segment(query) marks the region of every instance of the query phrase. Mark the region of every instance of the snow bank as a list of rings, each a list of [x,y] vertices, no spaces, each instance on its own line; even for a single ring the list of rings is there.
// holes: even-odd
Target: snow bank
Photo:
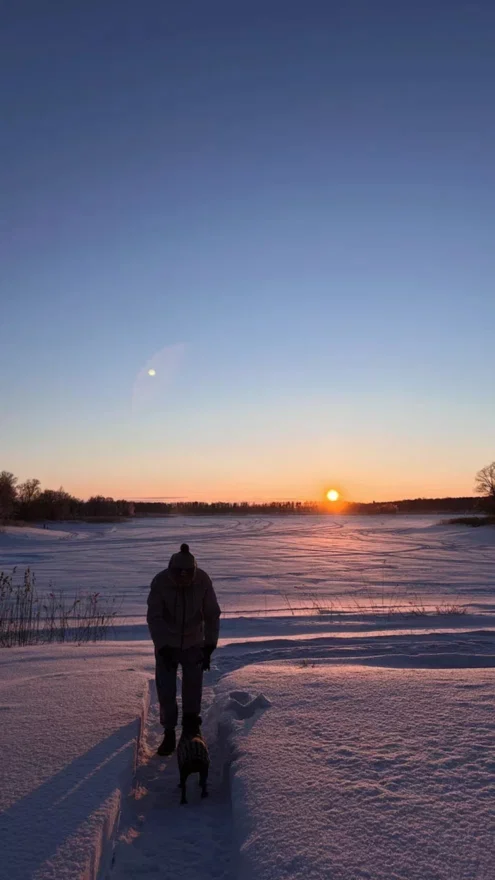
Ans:
[[[118,824],[122,796],[131,786],[140,732],[147,707],[147,697],[152,655],[149,646],[133,645],[131,650],[125,646],[85,648],[59,646],[40,648],[4,650],[0,655],[0,715],[2,719],[0,742],[2,784],[0,788],[0,838],[2,842],[0,877],[4,880],[93,880],[104,875],[110,864],[113,837]]]
[[[66,529],[59,528],[58,525],[43,528],[42,526],[3,526],[0,533],[3,537],[2,540],[2,547],[6,549],[13,547],[14,551],[20,547],[17,542],[28,541],[44,541],[65,540],[76,536],[74,532],[71,532]]]
[[[239,880],[356,880],[360,878],[378,880],[490,880],[493,876],[495,817],[495,717],[493,679],[489,670],[395,670],[353,666],[310,666],[269,664],[243,668],[221,682],[219,702],[219,731],[228,732],[232,761],[232,802]],[[254,708],[243,717],[237,703]]]

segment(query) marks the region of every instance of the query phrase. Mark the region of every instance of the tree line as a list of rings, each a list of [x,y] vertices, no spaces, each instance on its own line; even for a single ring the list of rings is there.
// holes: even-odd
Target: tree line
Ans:
[[[314,514],[320,512],[320,506],[314,502],[307,502],[291,501],[259,503],[253,502],[205,502],[193,501],[189,502],[183,501],[173,502],[151,501],[135,501],[134,506],[136,515],[153,516],[180,515],[217,515],[230,514],[239,515],[256,514],[260,515],[265,514]]]
[[[0,521],[16,520],[25,521],[59,521],[81,519],[110,519],[133,516],[134,508],[133,503],[123,499],[119,500],[98,495],[84,501],[65,491],[62,487],[57,490],[49,489],[42,489],[39,479],[28,479],[21,484],[12,472],[4,471],[0,472]]]
[[[363,515],[404,514],[451,514],[456,513],[463,514],[489,512],[489,506],[486,500],[473,496],[463,497],[426,498],[404,499],[391,502],[350,503],[345,510],[346,514]]]

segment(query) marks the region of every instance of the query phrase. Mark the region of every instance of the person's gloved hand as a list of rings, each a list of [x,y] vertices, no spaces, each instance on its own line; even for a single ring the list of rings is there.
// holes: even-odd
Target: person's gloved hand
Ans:
[[[212,644],[205,644],[203,648],[203,661],[202,665],[203,671],[210,671],[210,666],[211,658],[212,654],[216,648],[216,645]]]
[[[176,670],[178,665],[175,659],[174,654],[174,649],[167,645],[164,645],[158,652],[159,655],[163,660],[166,671],[171,671]]]

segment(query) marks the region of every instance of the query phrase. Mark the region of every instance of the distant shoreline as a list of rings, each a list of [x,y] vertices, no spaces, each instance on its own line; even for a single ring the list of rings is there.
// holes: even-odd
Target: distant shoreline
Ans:
[[[62,523],[76,523],[94,525],[131,523],[136,520],[205,517],[213,518],[222,517],[238,518],[267,516],[284,518],[296,516],[345,517],[373,516],[386,517],[405,517],[446,516],[450,511],[443,508],[424,510],[402,510],[390,511],[374,509],[366,511],[347,509],[341,512],[320,509],[300,511],[262,510],[205,510],[162,512],[137,512],[132,516],[119,516],[71,517],[60,519],[35,519],[31,520],[11,519],[0,522],[0,528],[5,527],[23,528],[31,527],[48,529]],[[482,514],[479,509],[459,511],[459,515],[442,520],[443,525],[461,525],[472,526],[495,525],[495,517],[488,514]]]

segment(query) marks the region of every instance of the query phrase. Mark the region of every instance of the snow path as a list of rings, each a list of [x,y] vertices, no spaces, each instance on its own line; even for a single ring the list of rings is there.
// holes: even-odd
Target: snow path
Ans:
[[[224,770],[223,757],[216,736],[215,725],[208,721],[208,709],[211,705],[213,692],[211,684],[205,688],[203,730],[209,745],[211,761],[209,780],[209,799],[201,800],[195,777],[188,784],[188,806],[179,807],[178,774],[176,754],[166,759],[155,756],[156,748],[163,734],[159,721],[155,689],[145,729],[144,745],[131,793],[124,805],[110,880],[120,880],[157,875],[163,880],[197,880],[202,877],[211,880],[229,880],[234,876],[232,872],[232,821],[229,779]]]

